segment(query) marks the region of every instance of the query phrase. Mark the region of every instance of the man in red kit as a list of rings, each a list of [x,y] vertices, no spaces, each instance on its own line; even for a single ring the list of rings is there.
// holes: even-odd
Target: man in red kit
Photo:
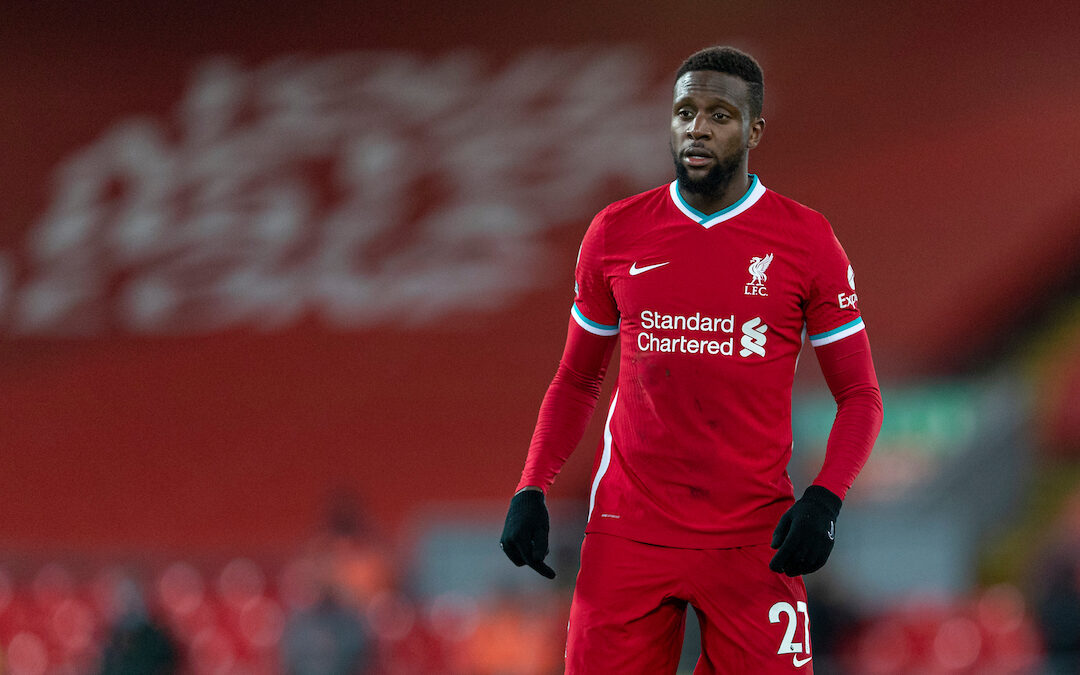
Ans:
[[[511,560],[551,578],[556,574],[546,563],[549,521],[543,495],[581,437],[593,411],[616,340],[621,341],[621,365],[590,490],[588,522],[570,615],[565,672],[577,674],[675,673],[679,659],[687,605],[693,605],[701,624],[702,652],[695,673],[765,674],[813,671],[806,593],[801,576],[821,568],[831,551],[841,502],[869,454],[883,417],[881,398],[856,294],[853,269],[824,216],[770,190],[748,171],[748,152],[762,140],[762,70],[751,56],[724,46],[695,53],[676,71],[670,140],[677,178],[671,183],[609,205],[595,217],[584,236],[575,269],[576,290],[563,357],[542,404],[521,480],[510,506],[500,545]],[[838,407],[822,470],[797,502],[786,469],[791,453],[791,396],[797,357],[807,333]]]

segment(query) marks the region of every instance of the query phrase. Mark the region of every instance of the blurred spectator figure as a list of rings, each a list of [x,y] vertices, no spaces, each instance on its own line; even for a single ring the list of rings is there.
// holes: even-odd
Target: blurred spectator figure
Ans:
[[[850,647],[851,637],[858,629],[859,617],[843,594],[841,589],[829,575],[816,574],[808,585],[808,592],[811,599],[809,610],[811,641],[816,671],[838,675],[843,675],[848,672],[843,666],[841,656],[846,647]]]
[[[1055,535],[1037,568],[1037,577],[1035,581],[1036,614],[1044,640],[1048,661],[1048,672],[1054,675],[1080,673],[1080,489],[1071,495],[1065,508]]]
[[[473,628],[462,644],[466,666],[465,671],[477,675],[542,675],[561,671],[562,659],[566,637],[565,622],[559,614],[559,597],[548,594],[533,594],[506,590],[496,593],[475,618]]]
[[[355,608],[347,606],[339,600],[333,588],[324,588],[315,604],[292,615],[287,622],[282,639],[282,670],[287,675],[355,675],[371,672],[373,647],[368,633]]]
[[[376,646],[364,617],[372,598],[394,585],[393,564],[389,553],[369,527],[358,497],[353,491],[340,490],[331,498],[322,530],[312,539],[295,567],[304,578],[296,580],[308,590],[299,595],[307,600],[291,603],[295,611],[287,622],[281,644],[283,671],[289,675],[349,675],[368,672],[374,667]]]
[[[1080,592],[1077,587],[1077,569],[1074,563],[1071,569],[1063,564],[1050,570],[1044,587],[1037,601],[1037,614],[1047,653],[1049,672],[1055,674],[1080,673]]]
[[[393,558],[387,548],[373,530],[364,514],[359,497],[354,491],[340,490],[331,498],[323,531],[312,541],[309,553],[316,559],[318,566],[326,566],[325,573],[329,575],[328,582],[341,593],[343,601],[360,609],[365,608],[373,597],[380,592],[391,589],[395,583]]]
[[[153,621],[147,609],[143,594],[134,578],[121,574],[113,585],[110,610],[112,623],[103,651],[100,671],[101,675],[169,675],[180,671],[180,652],[167,631]]]

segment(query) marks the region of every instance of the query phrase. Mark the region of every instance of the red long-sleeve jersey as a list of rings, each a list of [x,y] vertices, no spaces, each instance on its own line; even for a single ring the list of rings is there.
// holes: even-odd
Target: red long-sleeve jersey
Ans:
[[[780,516],[794,500],[786,469],[791,453],[791,393],[797,358],[807,333],[838,406],[822,469],[814,482],[843,497],[868,457],[882,420],[881,398],[856,294],[853,269],[827,221],[819,213],[770,191],[753,176],[750,189],[738,202],[715,214],[701,214],[681,199],[676,182],[612,204],[598,214],[585,234],[575,270],[576,291],[563,359],[543,402],[519,488],[533,484],[546,490],[581,437],[599,395],[601,381],[617,338],[622,343],[619,381],[609,407],[590,492],[588,532],[604,532],[659,545],[698,548],[740,546],[767,543]]]

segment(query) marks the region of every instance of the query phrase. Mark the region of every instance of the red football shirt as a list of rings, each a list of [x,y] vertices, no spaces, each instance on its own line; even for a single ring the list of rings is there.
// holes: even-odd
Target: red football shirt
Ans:
[[[597,214],[584,237],[576,269],[576,295],[571,314],[581,327],[597,335],[620,335],[621,359],[619,380],[606,417],[603,442],[591,486],[587,532],[604,532],[659,545],[699,548],[739,546],[768,542],[779,518],[792,502],[792,485],[785,469],[791,456],[791,393],[797,359],[805,334],[816,348],[862,331],[851,265],[824,216],[767,188],[754,175],[748,192],[731,207],[706,216],[683,201],[675,182],[614,203]]]

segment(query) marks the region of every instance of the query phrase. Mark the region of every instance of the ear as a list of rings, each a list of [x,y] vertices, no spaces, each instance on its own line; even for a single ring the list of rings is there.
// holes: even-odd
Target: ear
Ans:
[[[763,117],[758,117],[751,123],[747,145],[748,149],[754,149],[759,143],[763,134],[766,122]]]

